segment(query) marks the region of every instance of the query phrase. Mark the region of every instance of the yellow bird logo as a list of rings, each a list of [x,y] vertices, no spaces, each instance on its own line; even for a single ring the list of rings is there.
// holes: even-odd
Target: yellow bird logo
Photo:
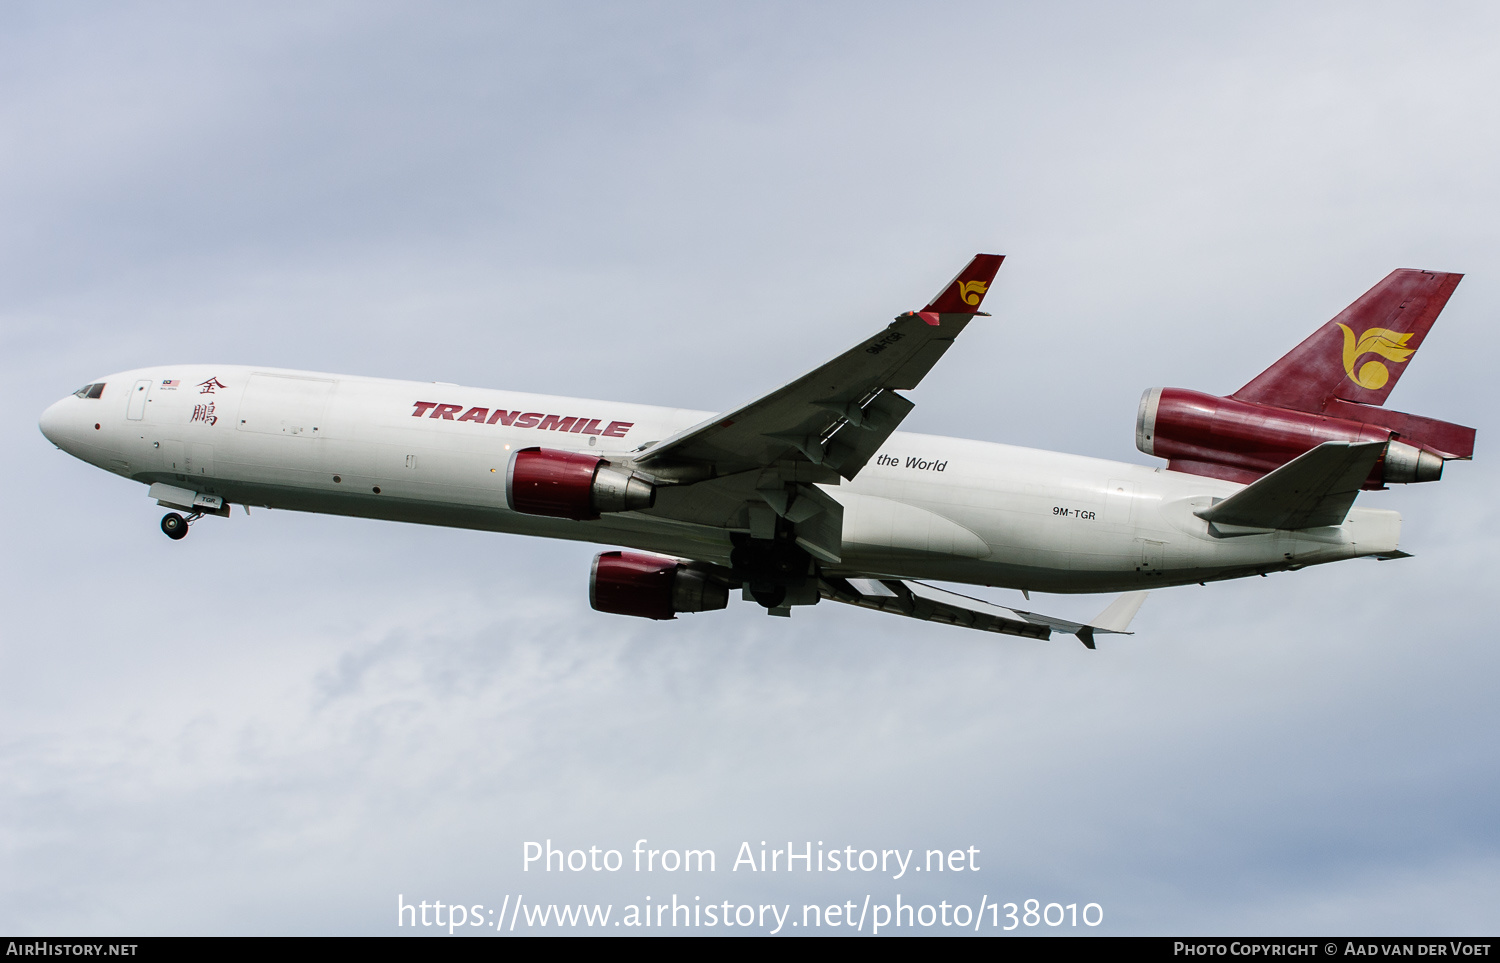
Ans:
[[[1367,354],[1376,354],[1393,362],[1405,363],[1416,350],[1404,346],[1414,333],[1402,333],[1382,328],[1371,328],[1362,333],[1357,339],[1349,326],[1339,323],[1344,334],[1343,365],[1350,379],[1360,386],[1369,390],[1378,390],[1387,384],[1390,374],[1389,369],[1380,361],[1367,361],[1356,373],[1354,365],[1360,356]]]
[[[979,279],[960,283],[959,294],[964,302],[972,306],[977,306],[987,290],[987,283]]]

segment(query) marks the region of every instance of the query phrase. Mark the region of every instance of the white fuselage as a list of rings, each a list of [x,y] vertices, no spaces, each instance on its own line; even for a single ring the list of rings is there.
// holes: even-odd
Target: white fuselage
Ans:
[[[713,413],[426,383],[235,366],[177,366],[141,369],[108,376],[102,398],[66,397],[45,411],[40,426],[49,440],[76,457],[136,481],[172,485],[242,504],[574,539],[712,561],[728,560],[729,531],[660,517],[656,509],[575,521],[519,514],[506,506],[505,471],[512,450],[536,446],[618,457],[711,417]],[[1220,538],[1194,513],[1243,487],[1229,482],[1148,467],[984,442],[896,432],[852,482],[824,489],[844,506],[842,562],[824,569],[834,573],[934,579],[1053,592],[1107,592],[1229,578],[1396,551],[1401,519],[1392,511],[1353,508],[1343,526]]]

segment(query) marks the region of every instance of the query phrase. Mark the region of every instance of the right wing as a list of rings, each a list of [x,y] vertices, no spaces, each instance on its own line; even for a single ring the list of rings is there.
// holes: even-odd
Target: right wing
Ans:
[[[1089,623],[1079,623],[1026,611],[1007,608],[911,580],[825,577],[822,581],[822,596],[837,601],[926,621],[932,621],[997,633],[1047,640],[1055,630],[1075,635],[1089,649],[1095,649],[1094,634],[1131,634],[1127,628],[1144,601],[1147,592],[1128,593],[1119,597]]]

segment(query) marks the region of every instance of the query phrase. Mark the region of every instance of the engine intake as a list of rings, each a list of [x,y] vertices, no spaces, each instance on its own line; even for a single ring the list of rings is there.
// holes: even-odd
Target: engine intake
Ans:
[[[506,498],[509,509],[521,513],[579,520],[597,519],[602,513],[649,509],[655,504],[655,486],[630,472],[611,467],[608,461],[597,456],[532,447],[516,451],[509,462],[506,478]]]
[[[1365,488],[1379,488],[1384,484],[1434,481],[1442,477],[1443,457],[1392,437],[1395,433],[1385,426],[1219,397],[1185,389],[1153,388],[1143,394],[1137,418],[1137,448],[1145,453],[1169,459],[1169,469],[1248,483],[1327,441],[1387,442],[1385,453],[1365,483]]]
[[[728,602],[728,588],[712,578],[706,567],[652,554],[620,551],[599,554],[594,560],[590,580],[590,604],[596,611],[661,620],[674,619],[677,613],[724,609]]]

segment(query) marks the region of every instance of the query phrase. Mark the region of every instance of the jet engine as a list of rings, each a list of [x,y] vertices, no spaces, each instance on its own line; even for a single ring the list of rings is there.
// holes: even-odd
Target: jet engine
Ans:
[[[507,507],[516,512],[577,520],[598,519],[602,513],[649,509],[655,502],[655,486],[631,472],[612,467],[609,461],[594,455],[530,447],[516,451],[511,457],[506,476]]]
[[[1385,452],[1363,487],[1380,488],[1383,484],[1435,481],[1441,477],[1444,457],[1426,448],[1395,439],[1401,432],[1381,424],[1265,405],[1178,388],[1152,388],[1143,393],[1137,420],[1137,448],[1145,453],[1169,459],[1169,469],[1248,483],[1327,441],[1388,442]],[[1455,428],[1442,423],[1374,408],[1382,416]],[[1346,405],[1349,409],[1365,409],[1369,406]],[[1349,412],[1370,417],[1365,411]]]
[[[597,611],[662,620],[674,619],[677,613],[724,609],[728,602],[728,588],[712,578],[706,567],[657,555],[622,551],[600,553],[594,560],[590,580],[590,605]]]

